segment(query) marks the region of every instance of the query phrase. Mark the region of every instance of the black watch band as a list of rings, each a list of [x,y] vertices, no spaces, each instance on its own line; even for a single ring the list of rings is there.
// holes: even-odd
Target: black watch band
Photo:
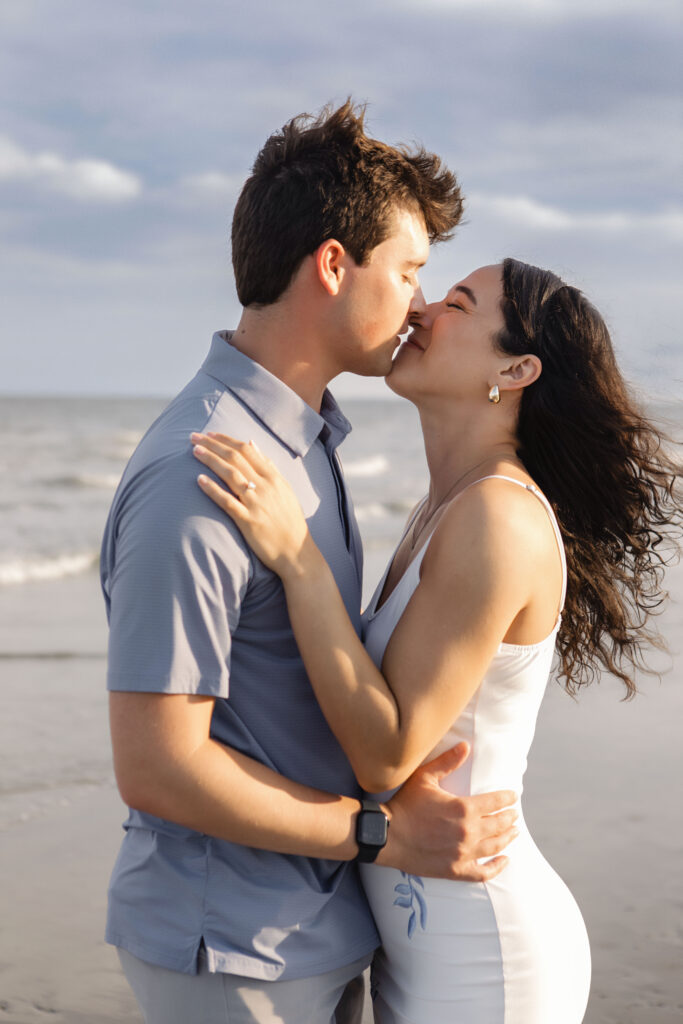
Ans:
[[[356,839],[358,846],[357,860],[362,863],[370,863],[375,860],[379,852],[387,842],[389,819],[376,801],[368,799],[360,800],[361,808],[356,819]]]

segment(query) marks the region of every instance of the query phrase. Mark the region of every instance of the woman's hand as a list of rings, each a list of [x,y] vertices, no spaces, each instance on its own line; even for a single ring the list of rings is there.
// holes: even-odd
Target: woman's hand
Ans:
[[[193,433],[191,437],[195,457],[217,475],[231,490],[226,490],[208,476],[200,475],[198,481],[200,487],[235,523],[258,558],[284,580],[288,575],[304,573],[311,560],[320,555],[311,538],[300,504],[287,480],[281,475],[270,459],[263,455],[254,442],[241,442],[226,435],[214,433],[203,434]]]

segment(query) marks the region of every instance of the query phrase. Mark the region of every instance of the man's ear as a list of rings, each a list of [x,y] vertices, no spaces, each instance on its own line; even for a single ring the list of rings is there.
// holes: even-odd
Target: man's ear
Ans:
[[[542,363],[539,357],[529,354],[520,357],[509,363],[506,368],[500,371],[500,390],[519,390],[527,387],[538,379],[542,371]]]
[[[338,294],[345,272],[344,265],[346,254],[344,246],[335,239],[329,239],[322,243],[314,253],[317,276],[322,286],[329,294],[333,296]]]

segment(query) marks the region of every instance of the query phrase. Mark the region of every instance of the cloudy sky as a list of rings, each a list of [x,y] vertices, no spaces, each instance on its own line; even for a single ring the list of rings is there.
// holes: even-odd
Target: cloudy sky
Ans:
[[[355,0],[333,5],[308,0],[2,0],[0,7],[0,392],[173,394],[195,370],[214,330],[235,325],[239,314],[229,260],[229,223],[236,194],[264,138],[293,115],[351,95],[369,104],[370,131],[389,142],[418,140],[441,154],[458,173],[468,198],[466,223],[450,244],[435,248],[422,280],[429,298],[475,267],[511,254],[550,267],[584,289],[604,312],[628,376],[649,391],[680,398],[683,376],[680,297],[683,274],[683,174],[682,5],[676,0]],[[371,393],[373,384],[341,380],[341,393]]]

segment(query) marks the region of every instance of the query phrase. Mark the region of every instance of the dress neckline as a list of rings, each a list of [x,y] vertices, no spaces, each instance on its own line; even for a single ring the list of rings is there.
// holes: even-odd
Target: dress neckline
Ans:
[[[470,483],[461,491],[456,493],[449,504],[455,501],[471,487],[488,479],[502,479],[522,487],[536,496],[546,508],[556,539],[561,560],[563,581],[559,612],[553,631],[541,641],[528,645],[509,644],[502,641],[501,646],[512,649],[527,650],[541,646],[553,637],[559,628],[566,595],[567,577],[566,559],[560,530],[552,507],[543,493],[534,485],[503,474],[490,474]],[[427,534],[422,544],[413,555],[386,598],[379,604],[391,569],[398,550],[408,534],[420,511],[428,499],[428,494],[416,506],[394,550],[366,612],[366,621],[371,621],[385,608],[401,585],[414,565],[420,565],[434,533],[438,525],[438,521]]]
[[[413,555],[392,589],[384,600],[380,602],[388,576],[393,565],[396,554],[407,536],[417,517],[427,500],[427,495],[417,505],[409,519],[407,524],[389,560],[386,568],[366,612],[368,621],[374,618],[390,601],[413,565],[420,564],[424,553],[437,526],[435,526],[427,533],[423,542]]]

